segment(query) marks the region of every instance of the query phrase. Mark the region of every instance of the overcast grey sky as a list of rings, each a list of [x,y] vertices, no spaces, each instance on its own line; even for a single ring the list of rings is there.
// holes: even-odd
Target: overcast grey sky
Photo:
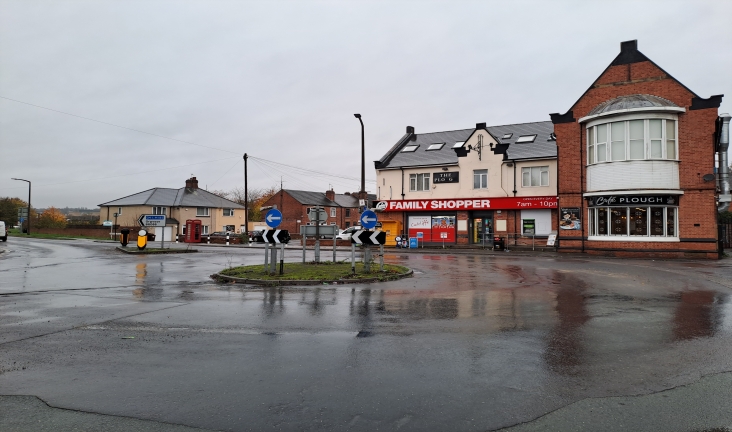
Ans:
[[[208,189],[227,190],[243,185],[243,152],[265,161],[249,159],[250,187],[269,187],[284,179],[285,188],[325,191],[332,184],[338,194],[360,188],[360,126],[353,113],[362,113],[366,132],[366,178],[375,180],[373,163],[400,138],[409,124],[419,132],[470,128],[480,121],[493,125],[549,120],[548,113],[565,112],[619,52],[620,41],[639,39],[639,50],[702,97],[726,93],[720,112],[732,112],[732,1],[448,1],[155,1],[64,1],[0,0],[0,195],[27,198],[27,184],[10,180],[11,176],[33,180],[33,206],[93,206],[153,187],[180,188],[192,173]],[[173,141],[28,105],[39,106],[179,140]],[[329,177],[272,165],[267,160],[339,176]]]

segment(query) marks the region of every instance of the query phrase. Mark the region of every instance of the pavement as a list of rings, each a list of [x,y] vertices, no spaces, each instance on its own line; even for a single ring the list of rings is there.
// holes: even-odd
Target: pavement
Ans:
[[[119,430],[288,430],[411,431],[562,430],[723,431],[732,426],[732,282],[729,277],[732,261],[638,260],[547,254],[425,252],[387,251],[384,260],[414,268],[415,277],[387,283],[274,288],[211,283],[208,275],[228,266],[263,262],[263,251],[254,247],[200,247],[199,254],[129,255],[114,252],[115,243],[19,239],[0,244],[0,342],[0,430],[115,430],[107,425],[120,425]],[[301,250],[287,250],[285,262],[301,260]],[[349,259],[350,251],[337,251],[338,259]]]

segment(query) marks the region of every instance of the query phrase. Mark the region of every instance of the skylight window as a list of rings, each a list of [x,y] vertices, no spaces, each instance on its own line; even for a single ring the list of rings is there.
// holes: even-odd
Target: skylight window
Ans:
[[[524,135],[519,137],[516,141],[516,143],[529,143],[534,142],[537,136],[536,134],[532,135]]]
[[[507,133],[502,136],[502,139],[510,139],[512,137],[513,133]]]
[[[415,152],[419,146],[420,145],[406,145],[401,152]]]
[[[457,142],[452,146],[453,150],[454,148],[458,148],[463,147],[464,143],[465,142]]]
[[[427,151],[438,150],[442,149],[445,144],[446,143],[436,143],[428,146]]]

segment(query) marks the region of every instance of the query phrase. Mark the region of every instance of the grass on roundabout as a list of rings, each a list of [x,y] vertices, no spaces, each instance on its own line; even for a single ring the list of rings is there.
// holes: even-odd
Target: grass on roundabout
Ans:
[[[274,280],[297,280],[330,281],[367,279],[390,280],[399,278],[409,271],[408,267],[390,264],[384,264],[384,272],[380,271],[379,262],[371,264],[371,272],[365,273],[363,263],[356,263],[356,273],[353,275],[350,261],[336,262],[325,261],[318,264],[313,262],[305,263],[284,263],[284,274],[279,276],[279,263],[277,263],[277,271],[274,275],[265,271],[263,264],[228,268],[220,272],[222,275],[246,279]]]

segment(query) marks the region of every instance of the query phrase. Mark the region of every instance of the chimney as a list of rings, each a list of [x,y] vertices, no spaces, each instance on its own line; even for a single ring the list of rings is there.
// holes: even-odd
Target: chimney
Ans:
[[[415,128],[412,126],[407,126],[406,129],[406,133],[409,134],[414,134],[415,132]]]
[[[186,188],[191,189],[198,189],[198,182],[195,176],[188,179],[186,181]]]
[[[631,41],[627,41],[621,42],[621,53],[626,52],[632,52],[637,51],[637,40],[629,40]]]
[[[476,129],[486,129],[486,123],[484,122],[480,123],[476,123]]]
[[[352,194],[349,192],[344,192],[344,195],[346,195],[350,196]]]
[[[335,193],[333,189],[329,190],[328,189],[325,193],[327,199],[331,201],[334,201],[335,197]]]

